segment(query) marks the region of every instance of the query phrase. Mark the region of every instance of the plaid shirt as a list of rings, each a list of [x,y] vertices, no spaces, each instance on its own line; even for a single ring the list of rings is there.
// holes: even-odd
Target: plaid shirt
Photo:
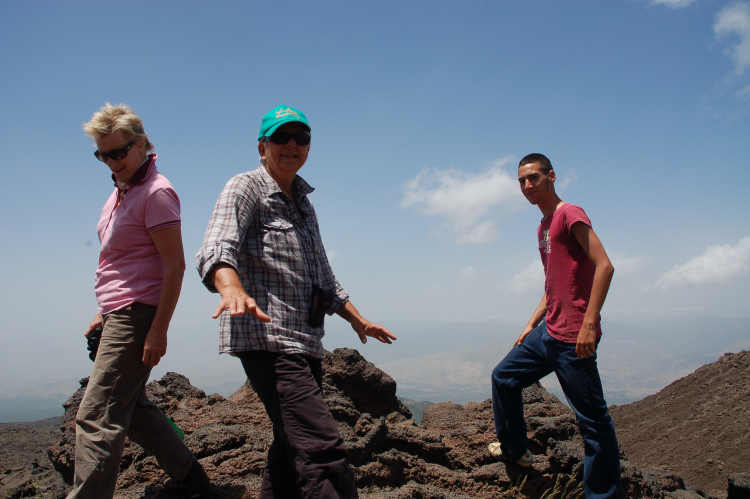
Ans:
[[[218,292],[208,277],[215,264],[224,263],[236,269],[243,288],[272,320],[264,324],[249,314],[232,318],[227,309],[221,314],[219,352],[226,353],[260,350],[291,354],[303,354],[323,359],[323,327],[313,328],[306,323],[311,307],[313,283],[334,293],[333,303],[327,313],[332,314],[348,300],[348,294],[338,283],[331,269],[322,243],[315,211],[307,195],[315,190],[299,176],[293,180],[293,189],[297,206],[278,186],[264,167],[235,176],[225,186],[216,204],[200,250],[196,256],[197,268],[205,286],[212,292]]]

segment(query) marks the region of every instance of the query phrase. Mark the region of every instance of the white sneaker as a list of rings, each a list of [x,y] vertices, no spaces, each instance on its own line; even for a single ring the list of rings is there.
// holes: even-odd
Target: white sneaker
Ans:
[[[496,458],[502,459],[508,461],[503,455],[501,450],[501,446],[499,442],[493,442],[488,445],[488,449],[491,455]],[[519,459],[513,462],[525,468],[530,467],[533,463],[533,455],[528,449],[525,454]]]

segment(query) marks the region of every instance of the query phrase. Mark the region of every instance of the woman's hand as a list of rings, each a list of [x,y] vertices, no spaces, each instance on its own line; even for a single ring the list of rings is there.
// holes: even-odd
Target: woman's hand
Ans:
[[[161,358],[166,354],[167,348],[167,331],[161,332],[157,331],[152,328],[147,334],[144,346],[142,362],[145,366],[152,367],[156,366],[160,361]]]
[[[92,320],[89,325],[84,334],[88,338],[92,331],[98,327],[103,327],[103,318],[101,314],[96,314],[96,316]]]

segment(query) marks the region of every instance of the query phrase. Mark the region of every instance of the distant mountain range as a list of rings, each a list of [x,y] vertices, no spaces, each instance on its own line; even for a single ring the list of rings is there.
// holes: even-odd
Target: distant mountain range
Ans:
[[[398,382],[398,396],[416,401],[465,403],[489,398],[489,377],[492,370],[512,346],[523,325],[519,323],[496,321],[467,323],[425,322],[395,322],[387,324],[400,338],[392,345],[356,345],[356,337],[344,321],[328,321],[325,344],[328,349],[343,345],[359,348],[366,357],[391,375]],[[705,364],[715,361],[725,353],[750,349],[750,318],[701,318],[612,321],[605,318],[603,323],[604,335],[599,350],[599,366],[608,403],[621,405],[635,401],[654,393]],[[77,375],[67,375],[63,368],[39,366],[36,375],[0,384],[0,421],[30,421],[63,414],[61,404],[78,385],[78,379],[88,374],[89,364],[76,367]],[[152,379],[160,377],[166,370],[182,372],[209,393],[218,393],[227,396],[244,383],[244,374],[236,359],[200,351],[178,349],[169,354],[153,374]],[[553,394],[565,400],[553,374],[542,380],[542,385]]]
[[[750,349],[750,319],[706,318],[701,319],[667,320],[646,323],[632,322],[605,322],[598,360],[608,404],[626,404],[652,394],[703,365],[717,360],[724,353]],[[487,338],[487,332],[474,336],[472,330],[476,325],[457,326],[455,332],[466,344],[437,352],[430,352],[393,360],[381,360],[377,364],[399,382],[398,395],[414,400],[449,401],[462,404],[490,397],[489,378],[492,370],[513,345],[521,327],[512,329],[489,323],[485,328],[494,330],[496,336],[503,336],[504,340],[472,345],[476,336]],[[542,386],[564,400],[555,376],[551,375],[542,380]],[[427,346],[440,337],[440,329],[423,332],[420,336]]]

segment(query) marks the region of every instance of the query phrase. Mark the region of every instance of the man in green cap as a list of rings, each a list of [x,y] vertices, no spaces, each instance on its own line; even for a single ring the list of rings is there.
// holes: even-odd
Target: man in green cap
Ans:
[[[239,357],[250,382],[262,401],[273,424],[274,442],[269,449],[260,498],[357,498],[357,487],[337,425],[322,395],[323,323],[325,314],[336,313],[349,322],[364,344],[369,336],[388,344],[397,338],[384,327],[370,322],[360,315],[333,274],[323,246],[315,212],[308,196],[313,190],[297,173],[305,163],[310,149],[311,128],[303,112],[282,104],[263,117],[257,144],[261,163],[257,170],[237,175],[228,182],[217,201],[196,261],[203,282],[210,291],[220,293],[221,301],[212,317],[220,319],[220,352]]]

